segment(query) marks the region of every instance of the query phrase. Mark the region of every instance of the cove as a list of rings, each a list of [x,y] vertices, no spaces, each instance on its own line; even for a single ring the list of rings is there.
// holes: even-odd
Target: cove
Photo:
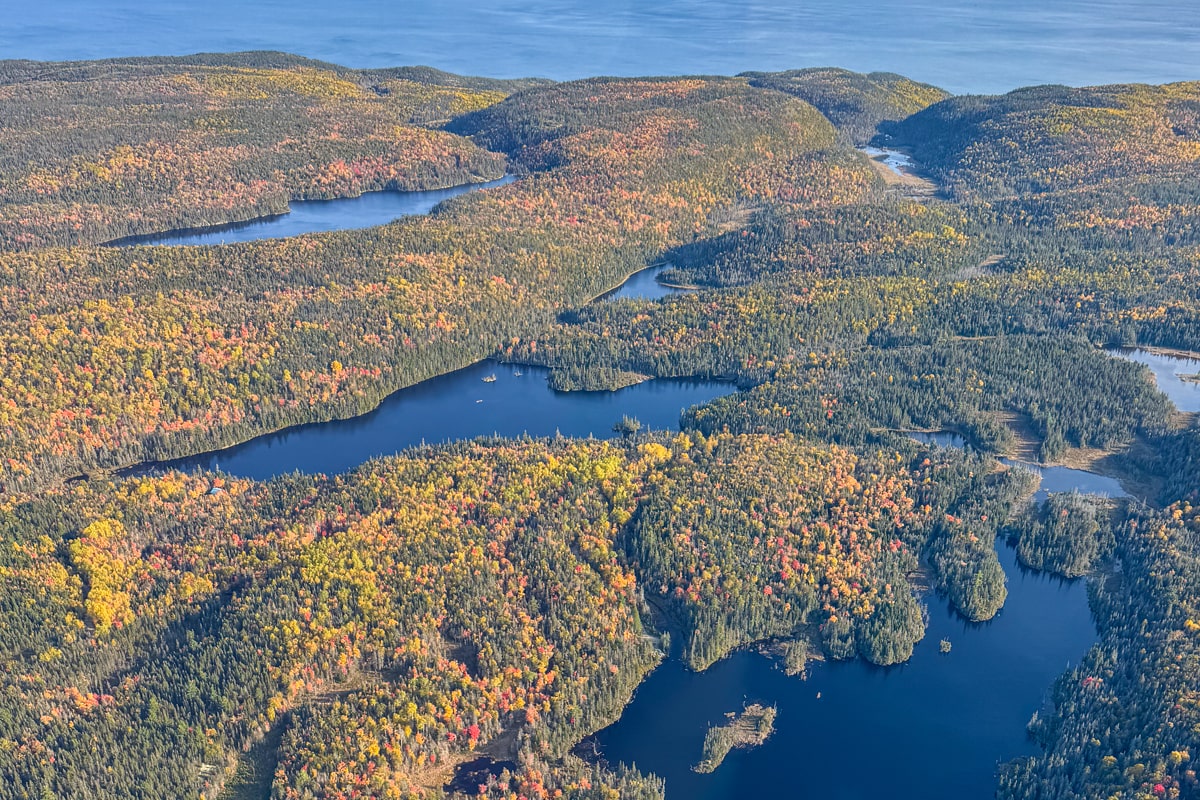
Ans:
[[[771,660],[751,650],[738,651],[701,674],[689,671],[677,657],[667,661],[644,682],[618,722],[585,742],[580,750],[610,763],[634,764],[665,779],[668,800],[799,795],[864,800],[882,798],[949,800],[994,795],[996,771],[1002,763],[1039,752],[1025,730],[1033,713],[1043,709],[1049,689],[1069,665],[1079,663],[1096,638],[1084,580],[1070,581],[1022,568],[1011,545],[998,548],[1009,591],[1005,605],[992,621],[966,622],[940,595],[928,594],[928,631],[906,664],[883,668],[862,661],[810,663],[807,680],[788,676]],[[690,769],[699,760],[707,727],[750,702],[778,705],[775,734],[759,749],[732,752],[712,775],[699,775]],[[1044,479],[1039,494],[1071,490],[1120,496],[1126,494],[1115,480],[1079,470],[1031,465],[1004,459],[1005,463],[1038,471]],[[966,442],[954,433],[910,433],[913,439],[937,446],[962,447]],[[943,638],[953,645],[950,653],[942,654],[938,646]]]
[[[1084,580],[1067,581],[1021,568],[1011,547],[1003,547],[999,554],[1008,579],[1008,601],[992,621],[967,623],[940,596],[928,595],[928,630],[907,663],[882,669],[862,661],[809,663],[807,680],[787,676],[773,661],[753,651],[739,651],[701,673],[690,672],[677,657],[661,665],[641,686],[618,722],[584,743],[579,751],[615,763],[631,764],[665,779],[667,800],[723,800],[733,797],[828,797],[843,800],[954,800],[993,797],[996,771],[1001,762],[1038,753],[1025,728],[1066,666],[1080,661],[1096,638]],[[750,701],[778,705],[775,734],[759,749],[733,751],[713,774],[703,775],[690,771],[700,757],[707,727]],[[951,641],[951,653],[939,653],[940,639]]]
[[[441,202],[469,192],[504,185],[515,180],[514,176],[507,175],[502,178],[488,182],[467,184],[436,190],[407,192],[390,190],[367,192],[357,197],[326,200],[304,200],[290,202],[288,213],[222,225],[194,228],[126,238],[110,242],[106,246],[162,245],[169,246],[226,244],[292,236],[310,233],[371,227],[386,224],[400,217],[428,214]]]
[[[1153,373],[1158,389],[1170,399],[1181,412],[1200,412],[1200,382],[1184,380],[1182,376],[1200,374],[1200,359],[1190,358],[1179,355],[1137,348],[1123,348],[1107,351],[1112,355],[1144,365]]]

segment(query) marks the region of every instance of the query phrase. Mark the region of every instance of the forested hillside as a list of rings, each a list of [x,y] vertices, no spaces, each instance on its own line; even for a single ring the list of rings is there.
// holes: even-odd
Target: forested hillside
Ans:
[[[753,72],[741,73],[755,86],[782,91],[800,98],[816,107],[856,144],[865,144],[873,138],[882,121],[898,121],[950,96],[944,90],[892,73],[855,73],[848,70],[832,68],[810,68],[773,73]]]
[[[1011,539],[1024,566],[1090,582],[1100,643],[1062,678],[1029,728],[1044,750],[1003,768],[1000,798],[1135,800],[1198,797],[1195,657],[1200,427],[1159,392],[1146,368],[1109,355],[1107,347],[1142,344],[1200,352],[1200,243],[1195,224],[1200,146],[1195,85],[1025,89],[997,98],[957,98],[898,75],[823,69],[724,77],[498,81],[417,68],[359,71],[271,52],[64,64],[0,63],[0,388],[0,799],[435,798],[445,796],[662,800],[660,779],[572,752],[581,740],[612,722],[670,647],[695,671],[766,640],[788,653],[893,665],[910,659],[927,626],[923,602],[948,602],[965,621],[993,619],[1009,597],[996,539]],[[554,387],[605,391],[646,376],[728,378],[730,395],[683,412],[678,433],[639,434],[636,419],[621,420],[614,440],[483,440],[415,449],[335,477],[296,474],[261,483],[203,471],[113,478],[108,468],[206,451],[291,425],[365,413],[392,391],[489,357],[550,367]],[[214,247],[95,247],[106,239],[283,211],[289,199],[481,181],[510,170],[519,179],[381,227]],[[1039,479],[1004,455],[1106,470],[1124,480],[1130,500],[1059,494],[1031,503]],[[905,145],[942,194],[905,198],[851,142]],[[669,264],[661,279],[689,289],[661,299],[588,302],[652,262]],[[957,432],[968,447],[940,449],[909,440],[910,432]]]
[[[580,738],[614,720],[640,679],[661,657],[643,621],[645,596],[676,607],[691,629],[690,660],[701,668],[739,644],[820,624],[839,658],[860,653],[879,664],[902,661],[923,631],[919,608],[905,582],[935,518],[972,488],[966,459],[948,452],[934,464],[912,450],[861,457],[781,436],[681,436],[616,445],[593,442],[496,442],[417,450],[335,479],[294,476],[264,484],[184,474],[75,485],[7,503],[0,512],[4,621],[0,636],[6,699],[0,725],[0,771],[11,796],[143,797],[217,795],[244,750],[272,731],[280,731],[272,797],[402,796],[443,782],[473,752],[558,759]]]
[[[514,184],[457,198],[430,217],[402,220],[381,228],[205,248],[51,249],[0,255],[0,290],[5,310],[0,323],[0,431],[0,482],[27,487],[96,467],[116,466],[208,450],[295,423],[363,413],[393,390],[474,362],[513,338],[529,339],[559,313],[609,289],[663,250],[725,227],[747,207],[782,196],[806,208],[850,201],[872,190],[873,176],[864,161],[835,150],[835,129],[809,106],[780,94],[759,91],[733,79],[586,81],[530,91],[455,123],[490,147],[506,149],[526,177]],[[517,140],[522,131],[539,131],[531,141]]]
[[[884,129],[896,141],[911,147],[919,162],[940,177],[958,199],[985,198],[1075,190],[1082,187],[1125,182],[1169,184],[1184,176],[1195,179],[1200,153],[1200,83],[1181,83],[1161,86],[1129,85],[1078,89],[1059,86],[1031,87],[997,97],[957,97],[946,100]]]
[[[95,243],[166,230],[233,222],[287,211],[289,200],[353,196],[378,189],[412,190],[437,188],[501,177],[505,159],[435,128],[453,116],[503,100],[509,88],[501,82],[487,89],[427,82],[443,76],[401,72],[358,73],[279,54],[248,54],[232,61],[199,58],[56,64],[0,62],[0,219],[0,248],[15,249]]]
[[[614,717],[658,654],[642,633],[632,573],[618,562],[612,545],[619,519],[628,517],[648,471],[670,454],[659,445],[625,452],[602,444],[524,444],[417,452],[403,459],[371,465],[344,481],[299,477],[266,485],[224,480],[176,475],[59,490],[3,509],[5,713],[0,719],[0,760],[5,796],[102,797],[215,797],[241,750],[276,726],[283,730],[274,790],[277,796],[340,796],[358,785],[387,796],[422,784],[507,731],[546,755],[559,755],[579,737]],[[26,671],[10,669],[29,657]]]

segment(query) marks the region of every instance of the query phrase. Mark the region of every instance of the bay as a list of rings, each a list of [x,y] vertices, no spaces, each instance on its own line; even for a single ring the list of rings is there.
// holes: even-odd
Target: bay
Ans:
[[[424,64],[464,74],[504,77],[540,76],[563,80],[595,75],[704,74],[825,66],[894,71],[962,93],[998,93],[1026,85],[1050,83],[1081,85],[1121,82],[1163,82],[1196,78],[1200,57],[1200,19],[1192,2],[1157,0],[1133,3],[1113,0],[1010,0],[1003,2],[900,0],[769,2],[762,0],[664,0],[654,3],[620,0],[598,3],[581,0],[344,0],[108,0],[48,0],[38,3],[7,3],[0,31],[0,52],[7,58],[62,60],[266,49],[283,50],[355,68]]]
[[[810,663],[808,680],[787,676],[776,664],[754,651],[740,651],[700,673],[688,671],[677,658],[666,662],[644,682],[618,722],[582,745],[583,753],[597,753],[610,764],[627,763],[665,778],[667,800],[723,800],[736,797],[835,797],[841,800],[874,800],[885,797],[951,800],[993,797],[996,771],[1002,762],[1039,752],[1025,731],[1033,712],[1043,710],[1050,687],[1068,665],[1079,663],[1095,639],[1084,580],[1066,581],[1020,568],[1011,547],[1000,547],[1001,562],[1008,577],[1009,598],[993,621],[968,623],[935,594],[927,597],[929,620],[926,634],[907,663],[883,669],[861,661]],[[779,706],[773,736],[760,748],[733,751],[713,774],[701,775],[690,769],[700,759],[706,729],[750,701]],[[942,638],[951,642],[951,653],[939,652]]]

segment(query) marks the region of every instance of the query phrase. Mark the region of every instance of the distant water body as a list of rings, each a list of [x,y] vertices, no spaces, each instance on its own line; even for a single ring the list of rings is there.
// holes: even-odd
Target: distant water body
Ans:
[[[456,72],[501,77],[534,76],[568,79],[597,75],[720,73],[835,65],[861,71],[892,70],[961,93],[994,93],[1043,82],[1082,85],[1200,79],[1200,17],[1195,0],[990,0],[920,0],[913,2],[811,0],[807,2],[764,0],[348,0],[46,0],[36,3],[7,3],[0,29],[0,57],[59,60],[260,49],[284,50],[357,68],[425,64]]]
[[[474,191],[504,185],[515,180],[511,175],[493,181],[425,191],[372,191],[356,197],[325,200],[291,201],[288,213],[258,218],[249,221],[123,238],[109,243],[113,245],[213,245],[294,236],[311,233],[371,227],[386,224],[402,217],[428,214],[439,204],[454,197]]]

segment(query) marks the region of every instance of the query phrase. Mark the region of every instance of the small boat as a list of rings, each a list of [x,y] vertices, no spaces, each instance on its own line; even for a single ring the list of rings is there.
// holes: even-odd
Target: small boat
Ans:
[[[488,383],[494,382],[498,379],[494,373],[481,379],[482,381]]]
[[[516,377],[521,377],[524,373],[519,370],[513,372],[513,376]],[[1200,383],[1200,380],[1196,381]]]

